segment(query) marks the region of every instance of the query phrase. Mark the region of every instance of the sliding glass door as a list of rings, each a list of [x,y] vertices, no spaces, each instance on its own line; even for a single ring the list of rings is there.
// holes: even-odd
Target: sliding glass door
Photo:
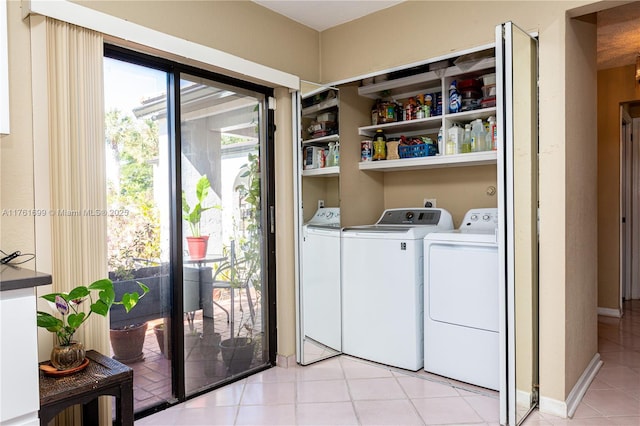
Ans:
[[[110,338],[113,357],[134,369],[135,410],[140,411],[173,399],[171,355],[169,348],[169,324],[171,315],[170,244],[169,146],[166,91],[168,79],[168,72],[108,57],[104,61],[105,91],[105,135],[107,166],[107,200],[110,214],[107,219],[108,259],[109,278],[113,280],[118,300],[127,292],[138,290],[137,281],[147,285],[150,291],[130,313],[126,313],[122,306],[113,306],[110,315]]]
[[[187,74],[180,74],[180,126],[181,146],[180,161],[182,189],[183,248],[184,314],[188,324],[184,337],[186,393],[190,394],[230,376],[241,374],[268,361],[264,346],[264,321],[262,293],[263,273],[263,249],[261,155],[261,136],[264,132],[264,124],[261,118],[265,95]]]
[[[111,46],[105,46],[106,148],[108,152],[108,170],[110,211],[116,212],[109,217],[109,271],[118,291],[124,292],[138,281],[145,283],[151,290],[130,314],[111,310],[112,356],[134,368],[134,407],[137,414],[181,401],[273,364],[275,360],[274,317],[274,262],[274,236],[271,223],[274,200],[272,169],[273,134],[272,113],[267,107],[270,89]],[[123,355],[116,352],[116,331],[123,339],[139,335],[139,344],[126,340],[124,347],[130,351]]]

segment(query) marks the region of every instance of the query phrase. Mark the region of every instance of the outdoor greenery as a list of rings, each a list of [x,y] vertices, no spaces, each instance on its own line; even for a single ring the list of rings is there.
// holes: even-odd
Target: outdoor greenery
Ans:
[[[241,217],[244,231],[239,239],[241,254],[247,265],[248,270],[246,272],[250,282],[259,293],[260,289],[260,278],[259,274],[262,256],[261,255],[261,232],[260,223],[261,201],[261,187],[259,153],[250,153],[248,156],[248,163],[241,168],[242,172],[241,177],[246,178],[245,182],[238,185],[235,189],[240,194],[241,204],[245,206],[241,213]]]
[[[112,160],[117,166],[118,174],[109,176],[107,200],[109,210],[122,212],[125,214],[109,216],[107,234],[108,240],[109,270],[115,272],[117,279],[130,279],[133,269],[139,266],[136,262],[145,261],[158,261],[160,257],[160,228],[159,211],[153,200],[153,165],[159,155],[159,131],[157,122],[150,119],[138,119],[119,110],[111,110],[105,114],[105,135],[107,151],[112,156]]]

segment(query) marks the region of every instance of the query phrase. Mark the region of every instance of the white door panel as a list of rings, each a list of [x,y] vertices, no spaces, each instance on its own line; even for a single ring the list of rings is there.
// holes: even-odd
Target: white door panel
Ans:
[[[434,242],[427,246],[428,269],[425,281],[428,288],[427,302],[429,306],[429,315],[431,319],[452,324],[497,332],[499,327],[498,270],[498,255],[496,246],[477,246],[455,245]]]

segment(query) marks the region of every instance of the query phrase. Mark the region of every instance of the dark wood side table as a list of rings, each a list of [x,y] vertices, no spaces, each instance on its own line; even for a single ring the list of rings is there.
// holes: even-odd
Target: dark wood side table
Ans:
[[[116,396],[116,414],[115,425],[130,426],[134,424],[133,389],[133,369],[111,358],[105,356],[93,350],[86,352],[86,357],[90,360],[89,365],[83,370],[68,376],[60,377],[52,377],[45,375],[41,369],[39,373],[40,405],[39,416],[41,425],[46,425],[60,412],[67,407],[81,403],[83,407],[83,425],[99,425],[98,397],[104,395]]]

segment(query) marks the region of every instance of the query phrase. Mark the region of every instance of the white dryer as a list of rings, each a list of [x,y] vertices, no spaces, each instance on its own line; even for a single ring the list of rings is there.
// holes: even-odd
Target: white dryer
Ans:
[[[497,239],[498,209],[473,209],[467,212],[459,229],[449,232],[428,234],[424,239],[425,308],[424,327],[424,369],[429,372],[495,390],[499,390],[499,335],[498,248]]]
[[[303,226],[302,261],[301,282],[304,314],[303,330],[305,339],[309,338],[336,351],[341,351],[341,309],[340,300],[341,296],[340,283],[340,208],[335,207],[319,208],[312,218]]]
[[[442,209],[417,208],[413,209],[386,209],[376,224],[342,228],[342,311],[343,353],[388,365],[415,371],[423,367],[423,237],[431,232],[454,229],[450,213]]]

